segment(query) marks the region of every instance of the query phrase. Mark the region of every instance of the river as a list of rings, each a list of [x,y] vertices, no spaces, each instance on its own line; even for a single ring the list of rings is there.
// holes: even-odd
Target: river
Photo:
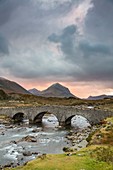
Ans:
[[[50,116],[45,116],[43,119],[43,126],[38,126],[34,125],[30,126],[29,124],[23,124],[22,126],[16,125],[12,125],[8,126],[1,124],[0,127],[0,165],[2,166],[7,165],[12,163],[15,167],[17,164],[21,165],[30,160],[34,159],[39,155],[43,154],[44,153],[49,153],[56,154],[63,153],[63,147],[69,147],[71,146],[71,142],[67,140],[66,135],[70,132],[66,129],[64,129],[58,128],[58,123],[56,118],[52,115]],[[72,125],[73,127],[77,126],[80,128],[84,128],[84,126],[88,126],[89,125],[85,119],[79,117],[72,120]],[[35,138],[36,142],[30,142],[23,140],[22,139],[27,136],[30,136]],[[27,156],[24,154],[28,154]]]

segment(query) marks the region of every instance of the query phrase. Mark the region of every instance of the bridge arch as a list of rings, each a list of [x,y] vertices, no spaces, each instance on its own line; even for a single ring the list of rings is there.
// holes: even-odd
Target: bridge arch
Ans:
[[[90,126],[90,122],[87,118],[87,117],[84,116],[79,114],[74,114],[70,116],[65,120],[65,126],[74,126],[72,127],[78,126],[78,127],[82,125],[81,124],[81,123],[85,124],[81,126],[84,126]],[[75,123],[75,124],[74,125],[74,123]]]
[[[19,112],[15,113],[12,117],[12,118],[14,121],[15,122],[23,122],[23,120],[25,116],[26,115],[22,112]]]
[[[43,111],[45,112],[41,112],[36,115],[33,120],[33,123],[42,123],[42,119],[45,114],[47,114],[47,111]]]
[[[49,114],[51,116],[52,115],[56,117],[57,121],[58,121],[58,120],[57,116],[53,113],[51,113],[47,111],[44,111],[39,113],[34,117],[33,122],[33,123],[37,124],[38,123],[42,123],[42,122],[43,117],[47,114],[49,118]]]
[[[65,124],[66,126],[70,126],[71,124],[71,122],[72,118],[76,115],[72,115],[65,120]]]

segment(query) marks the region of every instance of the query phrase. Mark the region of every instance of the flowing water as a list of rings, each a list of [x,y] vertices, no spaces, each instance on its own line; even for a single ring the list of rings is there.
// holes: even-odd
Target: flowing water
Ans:
[[[16,125],[10,126],[9,127],[1,124],[0,127],[0,165],[4,165],[13,163],[14,165],[21,164],[22,164],[30,160],[34,159],[39,155],[45,153],[53,153],[51,154],[59,153],[63,153],[63,147],[66,146],[68,147],[71,146],[71,143],[65,138],[68,132],[69,131],[65,129],[61,129],[57,128],[58,124],[57,120],[52,114],[51,117],[48,118],[47,116],[44,117],[43,122],[43,126],[38,127],[36,126],[32,126],[26,125],[20,126]],[[20,139],[27,136],[34,136],[37,141],[38,142],[31,142],[23,141]],[[82,125],[82,126],[87,124],[87,122],[82,121],[81,123],[79,119],[79,122],[77,126]],[[28,156],[22,154],[26,152],[28,152],[33,153]],[[77,124],[77,118],[75,120],[73,119],[72,124],[74,127],[74,120]]]

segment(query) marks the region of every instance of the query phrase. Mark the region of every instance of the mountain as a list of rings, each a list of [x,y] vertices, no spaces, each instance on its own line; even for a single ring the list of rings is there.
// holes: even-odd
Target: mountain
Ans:
[[[2,90],[6,93],[19,93],[26,94],[30,94],[30,92],[29,92],[20,85],[15,82],[9,80],[4,78],[0,77],[0,90]]]
[[[58,83],[56,83],[52,85],[45,90],[41,91],[39,91],[36,89],[32,89],[28,92],[30,92],[35,95],[46,97],[61,97],[59,98],[67,97],[65,98],[73,97],[77,97],[75,96],[70,92],[68,88]]]
[[[33,94],[37,96],[40,96],[41,91],[40,91],[35,88],[28,90],[31,94]]]
[[[108,95],[102,94],[104,95],[94,96],[90,96],[86,99],[91,100],[96,100],[109,99],[113,98],[113,96],[112,95]]]

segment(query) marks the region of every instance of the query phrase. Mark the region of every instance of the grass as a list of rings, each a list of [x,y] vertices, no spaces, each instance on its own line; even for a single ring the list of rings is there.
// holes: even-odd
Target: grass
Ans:
[[[112,146],[113,144],[113,117],[109,118],[108,117],[105,121],[106,123],[101,126],[100,127],[90,138],[89,144],[92,145],[103,145]]]
[[[44,160],[39,158],[36,159],[36,160],[29,162],[26,166],[14,168],[13,170],[112,170],[112,164],[109,164],[105,162],[99,162],[95,159],[91,158],[89,154],[86,153],[88,152],[83,153],[84,156],[81,156],[82,154],[82,152],[79,152],[80,153],[77,155],[68,156],[64,154],[54,155],[47,155],[45,159]],[[87,155],[84,155],[85,154]],[[81,153],[81,155],[80,154]]]

